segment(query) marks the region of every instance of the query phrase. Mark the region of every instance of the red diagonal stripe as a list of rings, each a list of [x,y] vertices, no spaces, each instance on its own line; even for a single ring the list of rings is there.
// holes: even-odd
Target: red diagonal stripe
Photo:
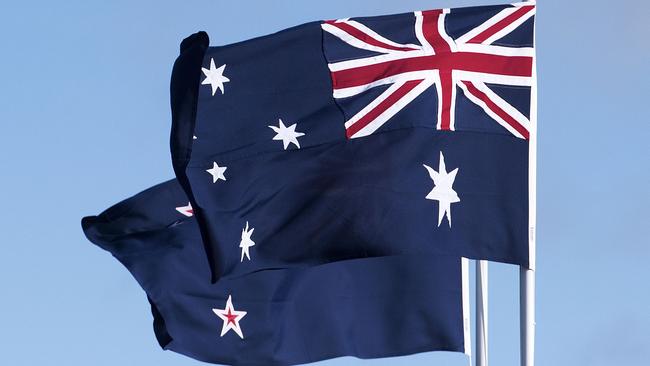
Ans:
[[[346,133],[347,137],[350,138],[356,133],[373,121],[390,107],[396,103],[409,92],[415,88],[423,80],[413,80],[407,82],[396,90],[390,95],[353,124],[347,128]]]
[[[525,15],[535,7],[530,5],[528,6],[523,6],[500,21],[494,24],[484,31],[480,33],[468,41],[468,43],[481,43],[487,39],[503,29]]]
[[[464,85],[468,88],[466,89],[477,98],[484,102],[490,110],[496,114],[523,136],[525,139],[529,139],[529,131],[522,125],[505,111],[501,108],[495,103],[484,93],[477,88],[472,82],[468,81],[463,81]]]
[[[460,70],[501,75],[530,77],[532,73],[532,57],[522,56],[505,56],[466,52],[455,52],[393,60],[371,65],[336,71],[331,73],[334,89],[340,89],[368,84],[377,80],[407,72],[429,70]]]
[[[370,35],[365,33],[351,25],[341,22],[327,21],[326,23],[336,27],[354,37],[365,43],[375,46],[398,51],[406,51],[415,50],[418,48],[408,47],[397,47],[383,42],[379,40],[374,38]]]

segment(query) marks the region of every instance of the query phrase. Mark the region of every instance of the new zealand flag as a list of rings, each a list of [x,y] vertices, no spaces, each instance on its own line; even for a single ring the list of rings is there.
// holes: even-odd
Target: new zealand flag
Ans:
[[[459,258],[427,255],[405,255],[347,260],[309,267],[298,266],[223,277],[213,285],[208,281],[209,271],[196,221],[179,184],[174,180],[160,184],[119,203],[97,216],[86,217],[82,221],[84,232],[91,241],[114,255],[132,274],[146,293],[153,312],[155,333],[161,347],[207,362],[237,365],[285,365],[305,363],[341,356],[368,358],[383,357],[437,350],[464,352],[469,349],[466,266]],[[249,238],[256,233],[250,225],[241,235]],[[249,241],[251,258],[257,245]]]
[[[171,146],[174,169],[196,215],[214,281],[225,275],[241,275],[270,268],[297,268],[351,259],[405,255],[440,254],[511,263],[533,268],[532,244],[534,213],[533,166],[535,133],[533,20],[536,7],[528,2],[520,4],[424,11],[388,16],[344,19],[310,23],[259,38],[226,46],[210,47],[206,33],[197,33],[184,41],[172,75],[172,123]]]

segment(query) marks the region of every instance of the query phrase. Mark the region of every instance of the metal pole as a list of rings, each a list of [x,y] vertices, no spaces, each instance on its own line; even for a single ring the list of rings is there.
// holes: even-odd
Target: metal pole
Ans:
[[[476,321],[475,325],[476,329],[476,366],[488,366],[488,262],[484,260],[477,260],[476,263]]]
[[[469,284],[469,260],[466,258],[461,258],[462,278],[462,304],[463,322],[464,344],[464,352],[468,357],[468,366],[472,366],[471,337],[470,307]]]
[[[534,366],[534,353],[535,331],[535,272],[520,266],[520,348],[521,366]]]
[[[537,145],[537,79],[536,54],[533,58],[531,93],[530,121],[531,125],[529,143],[529,256],[529,268],[520,267],[520,356],[521,366],[534,366],[535,324],[535,276],[536,254],[536,207]],[[534,40],[536,37],[536,29],[533,33]]]

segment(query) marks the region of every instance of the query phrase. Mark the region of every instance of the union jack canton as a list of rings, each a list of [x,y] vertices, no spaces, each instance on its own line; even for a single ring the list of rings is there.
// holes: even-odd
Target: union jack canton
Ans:
[[[390,122],[392,118],[431,88],[435,86],[435,93],[431,97],[437,98],[437,117],[435,125],[436,130],[481,130],[490,126],[465,126],[457,124],[459,89],[467,100],[482,109],[488,117],[517,138],[528,139],[531,131],[529,104],[514,106],[512,100],[530,100],[530,87],[533,82],[533,55],[532,25],[535,7],[528,2],[500,7],[490,7],[491,13],[480,8],[443,9],[427,11],[418,11],[400,18],[393,16],[326,21],[321,25],[326,34],[324,47],[333,86],[333,94],[346,116],[345,126],[348,139],[368,136]],[[412,24],[400,28],[401,22]],[[527,97],[516,97],[522,93]]]

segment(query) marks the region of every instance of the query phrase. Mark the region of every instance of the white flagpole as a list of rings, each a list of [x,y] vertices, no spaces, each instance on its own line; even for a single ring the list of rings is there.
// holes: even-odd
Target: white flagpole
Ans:
[[[535,324],[535,279],[536,257],[536,184],[537,160],[536,156],[537,152],[537,84],[536,55],[534,55],[532,69],[531,99],[530,120],[529,159],[529,250],[529,268],[520,267],[520,356],[521,366],[534,366]]]
[[[476,329],[476,366],[488,366],[488,262],[484,260],[477,260],[476,262],[476,321],[475,325]]]

